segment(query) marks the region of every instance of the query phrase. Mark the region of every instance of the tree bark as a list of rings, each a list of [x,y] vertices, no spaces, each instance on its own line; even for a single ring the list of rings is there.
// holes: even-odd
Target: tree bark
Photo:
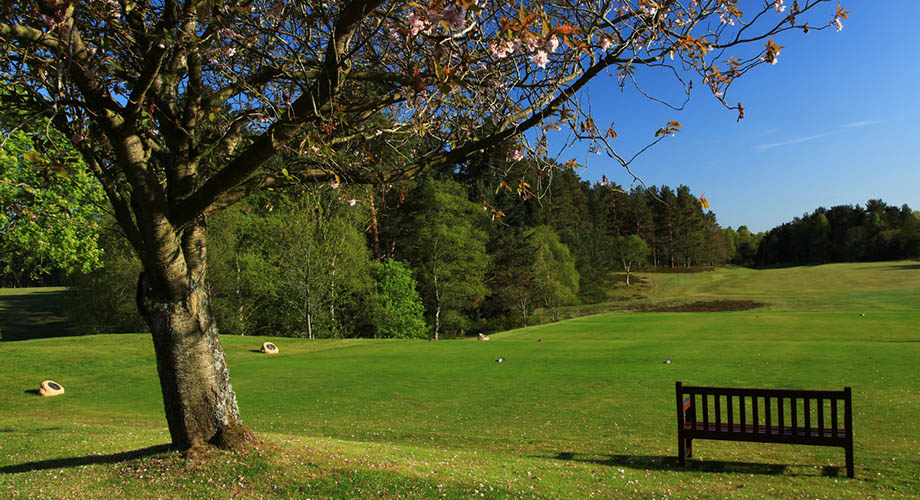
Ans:
[[[144,257],[145,270],[138,279],[137,306],[151,329],[166,418],[173,446],[182,450],[210,445],[231,449],[241,449],[258,442],[250,430],[242,423],[223,348],[218,337],[218,329],[211,310],[210,293],[205,283],[204,224],[183,231],[179,237],[159,239],[158,248],[148,247]]]

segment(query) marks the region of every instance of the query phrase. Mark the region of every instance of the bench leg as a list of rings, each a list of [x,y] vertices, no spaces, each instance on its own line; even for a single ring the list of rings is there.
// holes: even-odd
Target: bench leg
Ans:
[[[688,438],[684,441],[686,441],[685,447],[686,451],[686,455],[684,455],[688,458],[692,458],[692,438]]]
[[[854,466],[853,453],[853,449],[852,445],[845,447],[846,459],[847,478],[855,478]]]
[[[683,437],[679,435],[678,438],[678,459],[680,467],[685,465],[686,448],[685,447],[686,440]]]

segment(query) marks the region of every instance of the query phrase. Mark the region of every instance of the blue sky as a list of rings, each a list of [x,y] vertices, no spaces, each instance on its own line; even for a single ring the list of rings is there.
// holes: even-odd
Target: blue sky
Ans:
[[[747,117],[738,123],[734,111],[724,109],[697,80],[692,99],[684,111],[675,111],[650,101],[629,90],[622,94],[611,77],[594,82],[589,90],[594,118],[601,128],[615,120],[620,154],[630,155],[652,139],[653,133],[669,119],[681,122],[683,131],[652,148],[632,165],[635,171],[649,185],[688,185],[695,194],[705,193],[722,227],[746,225],[753,231],[764,231],[818,207],[845,204],[864,204],[868,199],[879,198],[891,204],[920,209],[920,67],[916,60],[920,2],[909,0],[887,0],[879,2],[843,0],[842,7],[851,11],[842,31],[826,30],[807,34],[788,33],[776,42],[784,46],[777,65],[762,65],[735,82],[727,98],[732,102],[742,101]],[[629,184],[631,179],[621,167],[601,156],[591,156],[588,167],[579,174],[592,182],[604,175],[620,184]],[[647,86],[666,96],[677,96],[679,91],[663,74],[643,74]],[[564,152],[563,157],[586,158],[583,147]]]

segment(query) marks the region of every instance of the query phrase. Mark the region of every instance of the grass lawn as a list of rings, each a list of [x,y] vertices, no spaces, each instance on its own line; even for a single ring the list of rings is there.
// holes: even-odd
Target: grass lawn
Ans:
[[[731,269],[688,275],[650,275],[640,289],[650,303],[743,298],[768,302],[767,308],[743,312],[705,313],[609,313],[492,335],[492,341],[407,341],[274,339],[282,353],[271,357],[254,352],[265,338],[223,337],[244,419],[267,443],[246,455],[222,453],[187,461],[163,446],[168,440],[149,335],[106,335],[0,342],[0,498],[910,498],[920,497],[920,388],[916,376],[920,350],[920,266],[903,262],[765,270]],[[687,468],[677,467],[674,392],[676,379],[688,384],[823,389],[853,388],[856,479],[846,479],[842,448],[697,441]],[[68,393],[55,399],[35,396],[38,383],[48,377],[62,384]]]

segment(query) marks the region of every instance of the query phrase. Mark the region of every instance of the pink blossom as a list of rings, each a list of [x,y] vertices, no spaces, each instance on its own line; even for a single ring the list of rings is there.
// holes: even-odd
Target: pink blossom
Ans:
[[[552,53],[556,51],[556,50],[559,46],[560,42],[556,35],[551,36],[551,37],[548,42],[549,48],[549,52]]]
[[[836,17],[833,22],[833,23],[836,27],[836,31],[840,32],[843,28],[842,22],[839,17]]]
[[[466,9],[458,6],[455,3],[443,8],[440,14],[442,18],[448,22],[452,29],[461,30],[464,28],[465,24]]]
[[[415,36],[426,27],[426,23],[413,12],[408,17],[408,21],[410,29],[410,35]]]
[[[784,0],[775,0],[774,3],[774,7],[777,13],[782,13],[785,11],[786,7],[784,4],[783,6]]]
[[[530,59],[533,63],[541,68],[545,68],[549,61],[548,56],[546,52],[542,50],[538,50]]]
[[[515,46],[513,42],[509,41],[504,41],[497,43],[492,43],[490,46],[490,50],[492,54],[496,57],[500,59],[505,57],[509,54],[514,52]]]
[[[529,37],[526,41],[528,51],[533,52],[534,50],[542,45],[541,41],[533,37]]]
[[[514,149],[516,150],[511,151],[510,158],[514,161],[519,161],[523,158],[523,154],[522,150],[518,149]]]
[[[601,39],[600,43],[600,47],[602,51],[607,51],[611,44],[611,42],[609,38],[605,37]]]

